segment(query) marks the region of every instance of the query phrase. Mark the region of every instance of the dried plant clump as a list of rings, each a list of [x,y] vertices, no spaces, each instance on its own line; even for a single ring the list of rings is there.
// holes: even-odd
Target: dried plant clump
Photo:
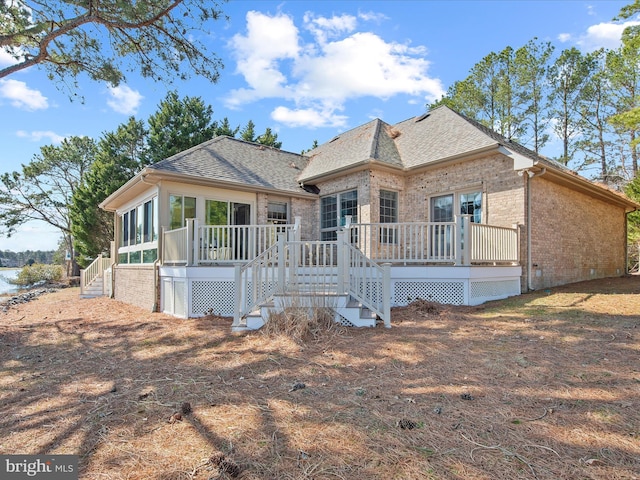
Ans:
[[[312,339],[317,340],[327,334],[339,334],[344,332],[344,327],[335,322],[334,311],[328,307],[310,307],[292,306],[284,308],[282,312],[272,312],[260,332],[268,337],[283,336],[288,337],[297,342],[302,342]]]

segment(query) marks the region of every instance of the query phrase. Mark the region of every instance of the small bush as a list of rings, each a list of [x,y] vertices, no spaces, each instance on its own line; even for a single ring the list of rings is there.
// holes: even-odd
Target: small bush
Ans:
[[[31,286],[40,283],[53,283],[60,282],[64,275],[64,271],[62,265],[34,264],[32,265],[23,267],[15,279],[9,280],[12,284],[25,287]]]

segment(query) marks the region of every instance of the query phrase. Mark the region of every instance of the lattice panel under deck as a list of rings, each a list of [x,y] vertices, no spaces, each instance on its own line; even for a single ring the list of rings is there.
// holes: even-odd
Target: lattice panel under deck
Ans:
[[[471,282],[470,294],[471,298],[494,298],[502,296],[515,295],[520,294],[520,283],[518,279],[514,280],[495,281],[475,282]]]
[[[395,305],[401,306],[405,305],[418,298],[445,304],[460,305],[464,304],[464,282],[448,281],[439,282],[427,281],[405,281],[403,282],[395,282],[394,289],[394,293]]]
[[[335,322],[345,327],[355,327],[355,325],[350,321],[343,316],[339,314],[335,313]]]
[[[234,312],[234,304],[235,292],[234,287],[235,283],[232,281],[199,281],[192,281],[192,315],[204,315],[211,312],[217,315],[226,316],[233,316]]]

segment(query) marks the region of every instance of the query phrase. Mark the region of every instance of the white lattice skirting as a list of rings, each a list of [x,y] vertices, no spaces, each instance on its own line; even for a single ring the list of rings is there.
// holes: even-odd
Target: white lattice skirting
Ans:
[[[402,305],[406,305],[417,299],[421,299],[445,304],[460,305],[464,304],[464,282],[460,281],[428,281],[415,280],[411,281],[395,281],[393,290],[394,298],[393,304],[397,306]]]
[[[521,271],[519,267],[429,267],[413,268],[391,267],[391,306],[404,306],[419,298],[446,304],[459,305],[478,305],[487,301],[501,299],[520,294],[520,277]],[[211,313],[223,316],[233,316],[234,309],[235,287],[231,268],[222,274],[220,269],[198,267],[186,269],[173,268],[161,273],[161,304],[163,312],[180,317],[198,317]],[[375,294],[382,294],[382,285],[375,285]],[[249,296],[254,285],[249,285]]]

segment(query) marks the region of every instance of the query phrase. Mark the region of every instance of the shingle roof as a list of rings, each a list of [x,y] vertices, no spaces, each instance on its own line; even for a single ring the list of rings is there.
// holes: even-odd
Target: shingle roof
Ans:
[[[343,133],[328,142],[321,145],[308,153],[309,163],[299,178],[302,181],[315,178],[322,175],[372,161],[378,161],[402,168],[400,155],[392,138],[394,134],[393,127],[379,119],[375,119],[365,124]]]
[[[394,125],[390,125],[378,119],[344,133],[308,153],[309,163],[299,177],[301,181],[313,180],[336,171],[362,164],[377,162],[382,163],[406,170],[502,145],[519,154],[562,170],[569,171],[566,167],[557,162],[539,155],[523,146],[508,140],[482,124],[461,115],[445,106],[440,106],[423,115],[405,120]]]
[[[469,123],[464,118],[448,108],[439,107],[421,116],[408,119],[393,126],[400,134],[394,139],[405,168],[411,168],[424,165],[496,145],[500,142],[488,135],[484,131]]]
[[[252,143],[226,136],[219,136],[168,158],[150,166],[147,170],[193,176],[220,181],[227,181],[252,186],[268,188],[299,193],[302,191],[297,180],[298,176],[307,163],[307,159],[300,155],[261,145]]]

